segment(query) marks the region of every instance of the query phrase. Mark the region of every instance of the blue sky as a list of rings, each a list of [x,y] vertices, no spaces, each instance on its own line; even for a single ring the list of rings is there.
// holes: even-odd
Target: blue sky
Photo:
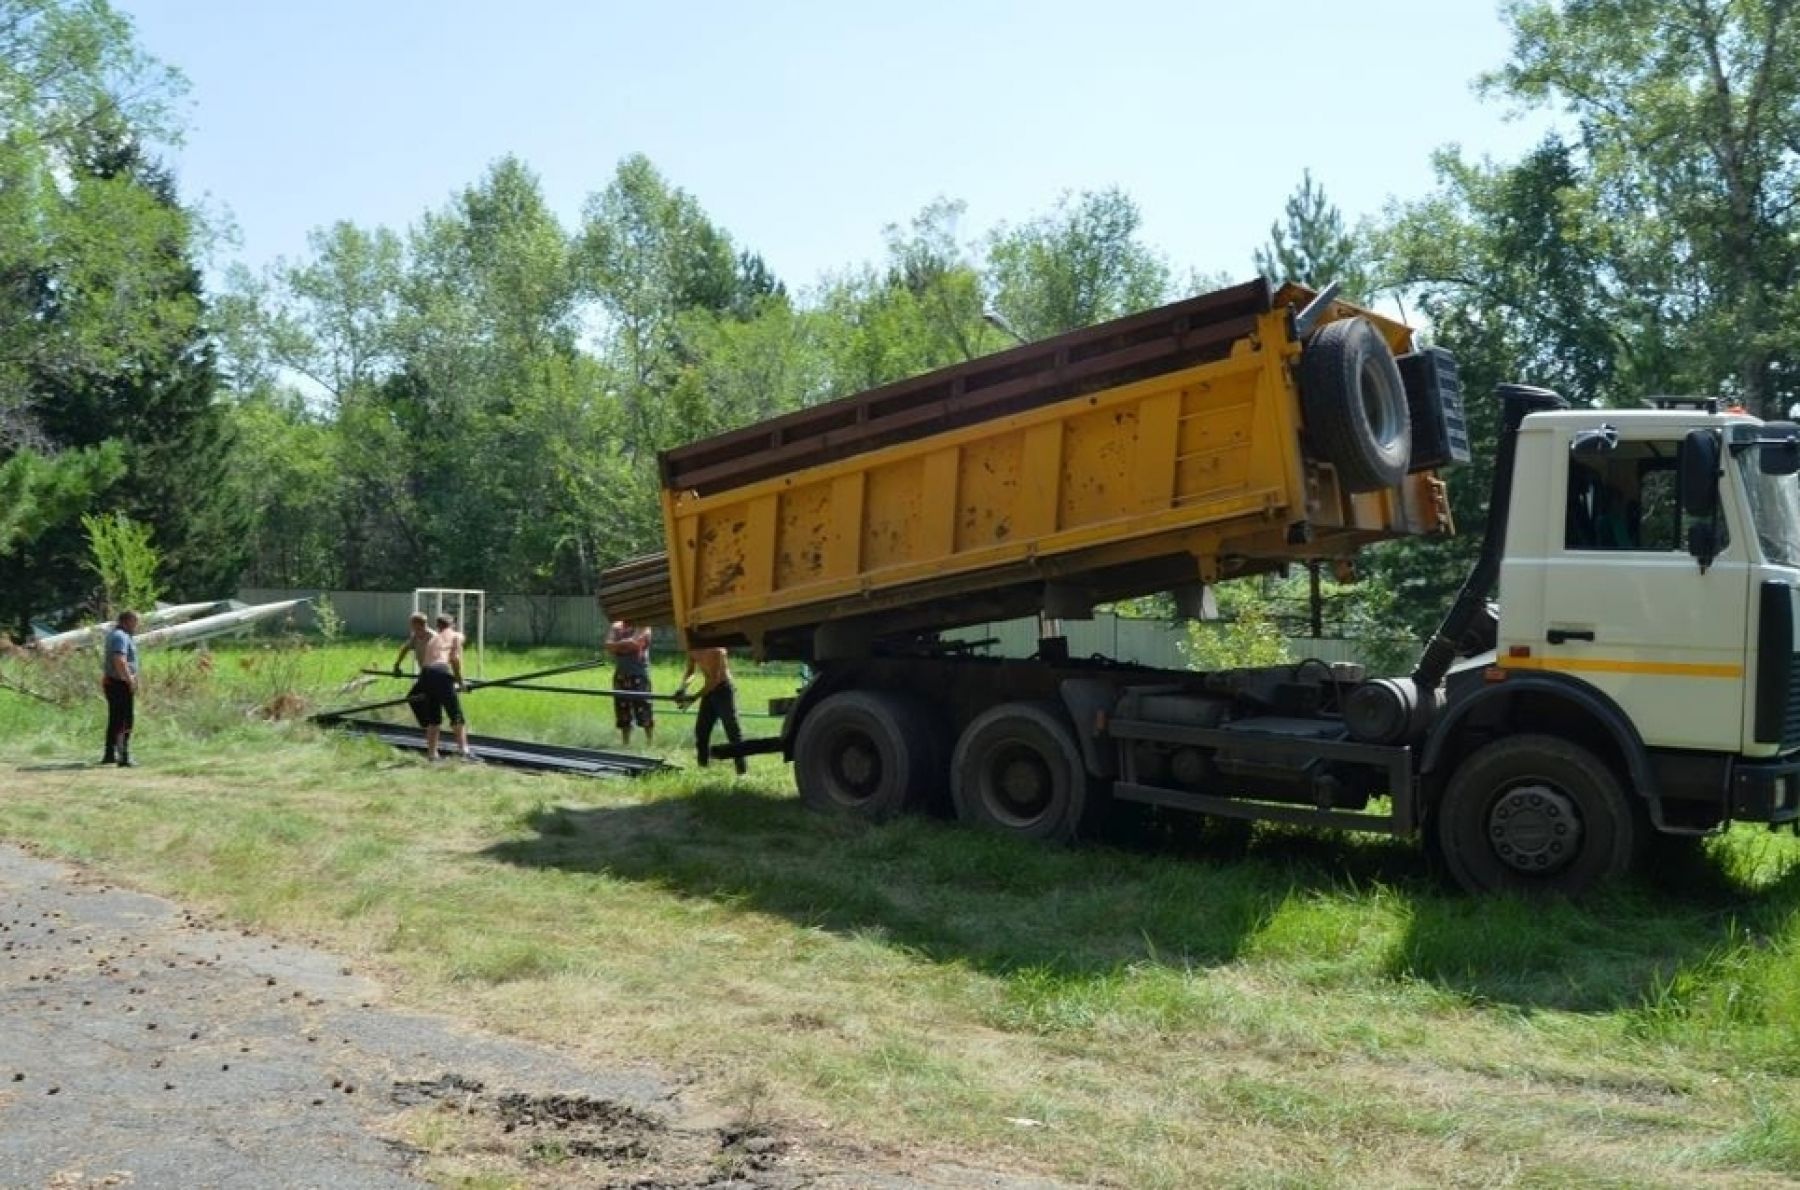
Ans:
[[[1509,45],[1492,0],[1377,0],[1256,5],[1211,0],[1016,4],[922,0],[887,6],[766,0],[763,4],[444,0],[114,0],[136,23],[141,44],[190,78],[187,142],[173,154],[184,192],[230,212],[242,239],[226,256],[255,266],[304,253],[307,231],[340,219],[402,229],[511,152],[537,171],[551,204],[572,228],[587,195],[604,187],[620,157],[642,151],[743,246],[759,251],[792,287],[881,254],[883,226],[905,221],[938,195],[966,200],[968,236],[1048,210],[1062,191],[1121,186],[1142,206],[1146,238],[1176,267],[1249,276],[1251,255],[1307,167],[1351,219],[1431,188],[1430,152],[1453,141],[1474,155],[1514,158],[1542,133],[1543,118],[1509,122],[1504,104],[1472,93],[1474,77],[1503,63]]]

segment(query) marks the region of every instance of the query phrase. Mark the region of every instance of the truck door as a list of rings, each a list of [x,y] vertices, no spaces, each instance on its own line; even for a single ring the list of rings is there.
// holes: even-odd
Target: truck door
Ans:
[[[1649,746],[1736,751],[1741,737],[1745,695],[1747,602],[1752,569],[1737,502],[1723,493],[1719,524],[1726,544],[1705,572],[1686,548],[1689,523],[1679,505],[1677,481],[1682,437],[1678,430],[1658,428],[1645,437],[1619,439],[1612,448],[1569,452],[1561,477],[1562,533],[1547,535],[1542,570],[1542,605],[1535,625],[1514,624],[1502,651],[1501,665],[1566,674],[1607,692],[1628,714]]]

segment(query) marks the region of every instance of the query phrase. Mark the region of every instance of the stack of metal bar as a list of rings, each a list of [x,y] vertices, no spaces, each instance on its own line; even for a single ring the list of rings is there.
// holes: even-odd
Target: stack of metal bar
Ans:
[[[1109,322],[1064,334],[777,417],[661,453],[659,460],[664,489],[707,495],[965,425],[1225,357],[1239,338],[1255,331],[1256,317],[1278,304],[1307,300],[1312,291],[1290,286],[1275,294],[1266,280],[1260,279]],[[674,621],[668,557],[659,553],[619,564],[600,575],[599,597],[607,616],[656,625]]]
[[[661,552],[620,563],[602,572],[599,583],[598,598],[606,616],[613,620],[624,620],[634,624],[665,625],[675,622],[668,556]]]

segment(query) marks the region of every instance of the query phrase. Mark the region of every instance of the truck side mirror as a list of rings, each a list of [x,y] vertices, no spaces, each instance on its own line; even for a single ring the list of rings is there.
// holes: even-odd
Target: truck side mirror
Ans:
[[[1692,519],[1711,522],[1718,510],[1721,445],[1719,436],[1715,431],[1698,429],[1686,434],[1680,453],[1678,479],[1679,497],[1682,511]]]

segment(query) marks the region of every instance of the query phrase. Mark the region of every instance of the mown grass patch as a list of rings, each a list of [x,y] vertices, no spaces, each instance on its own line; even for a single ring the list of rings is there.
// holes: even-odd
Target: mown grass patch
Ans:
[[[486,766],[427,765],[377,745],[256,717],[254,671],[219,649],[208,689],[197,676],[185,698],[212,702],[195,722],[149,678],[138,771],[87,768],[98,709],[0,701],[0,832],[258,927],[321,942],[382,973],[396,998],[598,1058],[659,1061],[689,1072],[721,1103],[741,1098],[785,1121],[818,1121],[875,1142],[1131,1186],[1503,1183],[1654,1185],[1796,1176],[1800,1058],[1800,848],[1791,837],[1742,830],[1710,845],[1678,888],[1623,887],[1582,906],[1472,900],[1444,891],[1405,845],[1275,830],[1165,849],[1032,847],[925,819],[867,826],[807,814],[778,761],[757,757],[749,778],[695,770],[679,732],[660,733],[655,747],[684,769],[637,782],[535,777]],[[478,690],[469,705],[479,730],[526,736],[561,719],[538,708],[556,696],[517,695],[517,717]],[[305,654],[325,687],[359,659],[353,647]],[[592,699],[578,721],[587,744],[611,739],[610,707]],[[489,673],[554,665],[559,654],[494,654]],[[793,676],[744,673],[779,694]]]

